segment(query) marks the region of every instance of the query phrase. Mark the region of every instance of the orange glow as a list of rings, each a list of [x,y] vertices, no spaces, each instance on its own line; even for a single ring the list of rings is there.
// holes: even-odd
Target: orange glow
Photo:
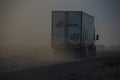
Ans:
[[[53,45],[52,48],[62,48],[64,46],[57,45]]]
[[[81,47],[78,45],[74,47],[79,48]]]

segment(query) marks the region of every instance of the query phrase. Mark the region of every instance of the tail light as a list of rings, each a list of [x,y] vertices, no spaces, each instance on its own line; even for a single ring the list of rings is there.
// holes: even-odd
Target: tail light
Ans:
[[[80,48],[80,46],[78,45],[76,46],[74,47],[76,48]]]

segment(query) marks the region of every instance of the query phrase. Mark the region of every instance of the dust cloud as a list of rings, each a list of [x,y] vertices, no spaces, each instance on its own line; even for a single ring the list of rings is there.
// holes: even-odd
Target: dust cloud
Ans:
[[[72,60],[72,57],[65,55],[55,55],[55,54],[52,50],[51,48],[47,47],[10,47],[12,48],[3,47],[5,48],[1,47],[0,50],[0,69],[1,71],[6,70],[16,69],[23,68],[37,67],[49,65],[56,64],[63,62],[69,61]]]
[[[51,45],[51,14],[51,10],[48,10],[46,6],[46,8],[42,8],[41,5],[40,5],[33,1],[24,0],[18,1],[13,0],[9,1],[8,0],[6,1],[1,1],[0,10],[1,11],[0,16],[1,17],[0,21],[0,70],[13,69],[17,68],[21,68],[33,66],[37,65],[45,65],[57,63],[67,60],[71,59],[67,57],[63,55],[64,56],[57,56],[52,52]]]
[[[58,56],[56,56],[53,52],[51,48],[51,11],[54,10],[79,10],[84,11],[90,13],[94,16],[95,14],[96,22],[95,24],[97,29],[96,28],[97,33],[98,31],[103,35],[102,32],[107,36],[103,36],[102,37],[100,41],[101,41],[107,44],[109,44],[109,42],[115,42],[117,45],[119,41],[120,40],[112,37],[111,38],[111,34],[110,33],[114,36],[112,32],[113,30],[113,27],[109,28],[111,32],[110,32],[108,32],[108,27],[105,28],[105,26],[110,26],[112,25],[108,23],[105,21],[112,20],[114,19],[106,19],[106,15],[108,15],[107,13],[114,15],[110,12],[115,12],[115,11],[111,11],[111,7],[109,8],[106,7],[106,5],[105,3],[103,8],[102,6],[103,4],[98,2],[87,2],[90,0],[83,0],[79,2],[80,1],[76,0],[77,2],[70,0],[72,1],[56,0],[52,0],[48,2],[48,0],[1,0],[0,3],[0,50],[0,70],[12,69],[19,68],[23,68],[37,65],[44,65],[62,62],[68,61],[72,59],[72,57],[68,57],[64,55]],[[116,12],[116,14],[118,10],[116,7]],[[117,29],[113,31],[120,30],[116,28]],[[114,41],[110,41],[108,40],[113,40],[114,39]],[[110,11],[106,11],[109,9],[110,9]],[[104,16],[101,14],[106,14]],[[103,25],[107,23],[108,25]],[[108,35],[110,36],[108,39]],[[119,34],[117,33],[116,33],[117,35]],[[120,36],[116,37],[119,38],[119,37]],[[89,3],[90,5],[87,4]],[[112,21],[113,22],[116,20]],[[98,5],[99,3],[99,7]]]

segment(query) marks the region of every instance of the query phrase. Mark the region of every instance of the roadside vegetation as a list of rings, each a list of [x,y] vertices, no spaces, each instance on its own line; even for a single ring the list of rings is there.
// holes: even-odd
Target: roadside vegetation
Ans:
[[[107,76],[109,80],[120,80],[120,56],[116,56],[118,57],[115,57],[109,60],[103,62],[101,66],[100,67],[102,74],[106,75]]]
[[[120,80],[120,56],[116,56],[118,57],[114,57],[110,59],[103,61],[101,65],[99,65],[96,69],[96,71],[84,72],[85,73],[74,74],[70,74],[59,76],[55,79],[58,80]]]

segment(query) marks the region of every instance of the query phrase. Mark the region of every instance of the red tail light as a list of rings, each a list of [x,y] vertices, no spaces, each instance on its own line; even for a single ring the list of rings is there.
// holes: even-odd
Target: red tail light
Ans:
[[[55,45],[54,44],[53,48],[59,48],[59,46]]]
[[[80,48],[80,46],[78,45],[76,46],[74,47],[76,48]]]

